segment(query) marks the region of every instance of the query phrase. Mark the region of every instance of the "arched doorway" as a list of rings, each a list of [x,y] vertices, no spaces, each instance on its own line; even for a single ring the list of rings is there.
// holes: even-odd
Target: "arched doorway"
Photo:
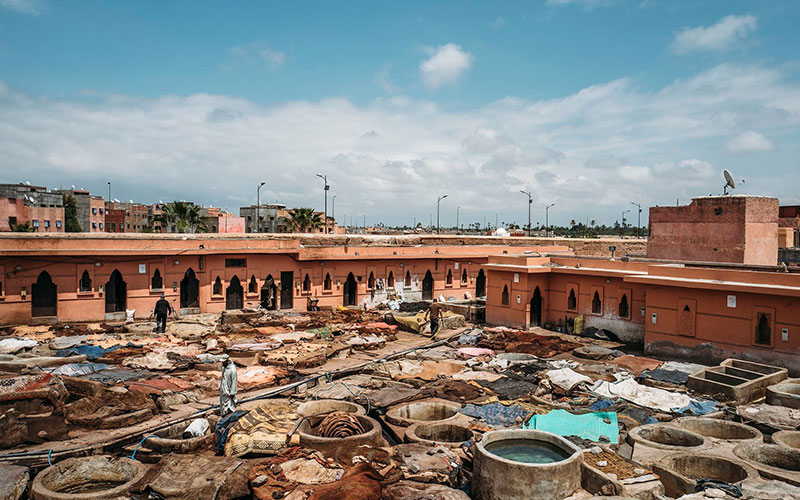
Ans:
[[[44,317],[57,315],[57,287],[53,282],[51,276],[46,271],[42,271],[38,277],[36,283],[32,283],[31,312],[32,317]]]
[[[483,270],[481,269],[478,274],[475,281],[475,286],[476,288],[475,293],[476,297],[481,297],[486,295],[486,280],[485,275]]]
[[[180,283],[180,308],[195,308],[199,307],[199,282],[192,268],[189,267]]]
[[[422,300],[431,300],[433,297],[433,289],[434,283],[432,275],[429,269],[425,275],[422,285]]]
[[[125,312],[127,301],[127,285],[119,271],[115,269],[111,274],[109,279],[105,286],[106,300],[106,313]]]
[[[243,288],[238,277],[234,275],[230,282],[230,283],[226,290],[226,309],[243,309]]]
[[[344,306],[355,306],[357,302],[357,283],[353,274],[354,273],[349,273],[347,278],[344,284],[343,291],[343,302]]]
[[[267,276],[261,289],[261,307],[268,310],[277,310],[276,294],[277,288],[274,279],[271,274]]]
[[[530,302],[530,326],[541,326],[542,322],[542,298],[540,290],[537,285]]]

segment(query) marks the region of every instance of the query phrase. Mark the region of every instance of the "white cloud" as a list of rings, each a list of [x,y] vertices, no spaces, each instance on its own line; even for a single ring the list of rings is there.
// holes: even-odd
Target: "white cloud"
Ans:
[[[431,57],[421,62],[419,66],[423,82],[428,89],[435,89],[445,85],[452,85],[456,83],[464,73],[472,67],[475,58],[470,53],[465,51],[458,45],[450,43],[439,47],[427,49]]]
[[[387,63],[381,70],[374,76],[374,81],[389,94],[395,94],[399,92],[399,88],[392,83],[390,77],[390,73],[391,65]]]
[[[29,14],[40,14],[46,9],[43,0],[0,0],[0,7],[17,12]]]
[[[686,28],[677,33],[671,45],[672,50],[676,53],[681,54],[698,51],[721,51],[727,49],[737,42],[745,38],[757,29],[758,23],[757,17],[750,15],[728,15],[720,20],[717,24],[692,28]]]
[[[342,98],[291,102],[267,107],[229,96],[202,94],[148,98],[98,94],[92,99],[57,99],[26,95],[0,83],[0,177],[8,182],[26,181],[46,185],[84,185],[102,195],[110,179],[120,199],[156,200],[187,199],[232,209],[254,202],[257,182],[266,180],[260,199],[295,206],[322,206],[320,186],[314,181],[316,172],[326,174],[336,196],[336,216],[367,214],[367,222],[412,223],[412,217],[428,221],[437,196],[447,191],[450,197],[442,202],[442,224],[455,223],[455,206],[461,206],[461,220],[467,224],[498,211],[500,220],[521,222],[527,214],[519,188],[534,190],[534,221],[544,218],[543,203],[559,203],[549,214],[557,224],[589,216],[600,223],[613,221],[633,201],[649,204],[664,204],[721,191],[720,170],[725,167],[748,179],[745,192],[795,198],[797,160],[793,155],[800,140],[800,84],[790,82],[782,70],[736,65],[722,65],[654,91],[643,91],[630,78],[601,83],[562,97],[538,101],[509,97],[483,106],[459,110],[404,96],[392,96],[361,105]],[[774,136],[777,152],[769,168],[726,155],[715,145],[751,130]]]
[[[762,134],[754,131],[746,131],[730,139],[725,145],[725,150],[731,153],[752,152],[759,152],[774,150],[774,144],[770,141]]]
[[[285,63],[286,57],[285,53],[272,48],[263,41],[257,41],[247,44],[234,46],[229,51],[231,58],[227,63],[223,64],[223,69],[230,70],[243,65],[265,64],[271,69],[277,69]]]
[[[501,16],[499,16],[489,24],[492,29],[498,29],[503,26],[506,22],[506,20]]]

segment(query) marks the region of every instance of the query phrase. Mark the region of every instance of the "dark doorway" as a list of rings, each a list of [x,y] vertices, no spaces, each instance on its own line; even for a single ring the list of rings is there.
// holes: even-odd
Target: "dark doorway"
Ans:
[[[226,290],[226,309],[243,309],[243,288],[238,277],[234,275],[229,284]]]
[[[756,329],[756,334],[755,343],[761,345],[772,345],[771,328],[771,321],[769,315],[764,313],[758,313],[758,321]]]
[[[53,282],[49,273],[43,270],[38,277],[36,282],[32,286],[31,313],[33,317],[57,316],[57,287]]]
[[[481,269],[478,274],[476,278],[475,283],[476,288],[475,293],[476,297],[482,297],[486,295],[486,280],[485,275],[483,270]]]
[[[433,292],[434,282],[430,270],[427,270],[422,285],[422,300],[431,300],[433,297]]]
[[[595,291],[593,297],[591,304],[591,309],[593,314],[602,314],[602,303],[600,299],[599,294],[597,291]]]
[[[105,286],[106,300],[106,313],[124,312],[126,308],[127,290],[127,285],[121,274],[118,270],[114,270],[111,274],[109,279]]]
[[[353,274],[354,273],[349,273],[347,278],[344,284],[343,291],[343,306],[355,306],[357,302],[357,283]]]
[[[541,326],[542,322],[542,298],[541,293],[539,287],[536,287],[530,302],[530,325],[535,326]]]
[[[185,273],[184,277],[180,283],[180,308],[195,308],[199,307],[199,281],[197,278],[193,269],[189,268]]]
[[[620,318],[630,318],[630,310],[628,302],[627,295],[623,294],[619,304],[618,310],[618,314]]]
[[[280,308],[283,309],[291,309],[293,306],[293,272],[290,271],[286,272],[281,272],[281,285]]]
[[[267,276],[261,290],[261,307],[268,310],[277,310],[277,300],[276,302],[277,288],[271,274]]]

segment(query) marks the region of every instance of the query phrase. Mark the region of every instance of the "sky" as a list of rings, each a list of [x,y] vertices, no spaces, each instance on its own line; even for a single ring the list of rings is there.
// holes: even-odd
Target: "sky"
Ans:
[[[544,224],[547,204],[552,225],[575,221],[613,224],[628,209],[627,222],[636,224],[636,203],[643,205],[642,224],[647,224],[647,206],[689,203],[691,197],[722,194],[724,168],[740,182],[734,193],[777,196],[783,204],[800,204],[800,2],[793,0],[748,1],[726,0],[545,0],[517,2],[411,1],[294,2],[174,0],[0,0],[0,182],[27,182],[52,188],[76,186],[106,196],[110,180],[113,198],[150,203],[184,199],[238,213],[238,207],[255,203],[258,184],[262,201],[323,209],[323,173],[330,184],[328,207],[340,223],[394,224],[435,223],[439,195],[441,226],[527,221],[527,198],[520,190],[533,193],[531,222]]]

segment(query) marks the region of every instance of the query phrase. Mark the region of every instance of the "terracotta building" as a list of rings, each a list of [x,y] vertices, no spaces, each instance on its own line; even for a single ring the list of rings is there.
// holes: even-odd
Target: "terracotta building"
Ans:
[[[778,231],[778,202],[777,198],[744,195],[696,197],[689,206],[650,207],[647,257],[654,259],[740,263],[755,265],[777,265]]]
[[[36,233],[57,233],[64,232],[64,218],[63,195],[59,192],[49,192],[46,187],[23,184],[0,184],[0,231],[12,231],[15,225],[29,224]]]

